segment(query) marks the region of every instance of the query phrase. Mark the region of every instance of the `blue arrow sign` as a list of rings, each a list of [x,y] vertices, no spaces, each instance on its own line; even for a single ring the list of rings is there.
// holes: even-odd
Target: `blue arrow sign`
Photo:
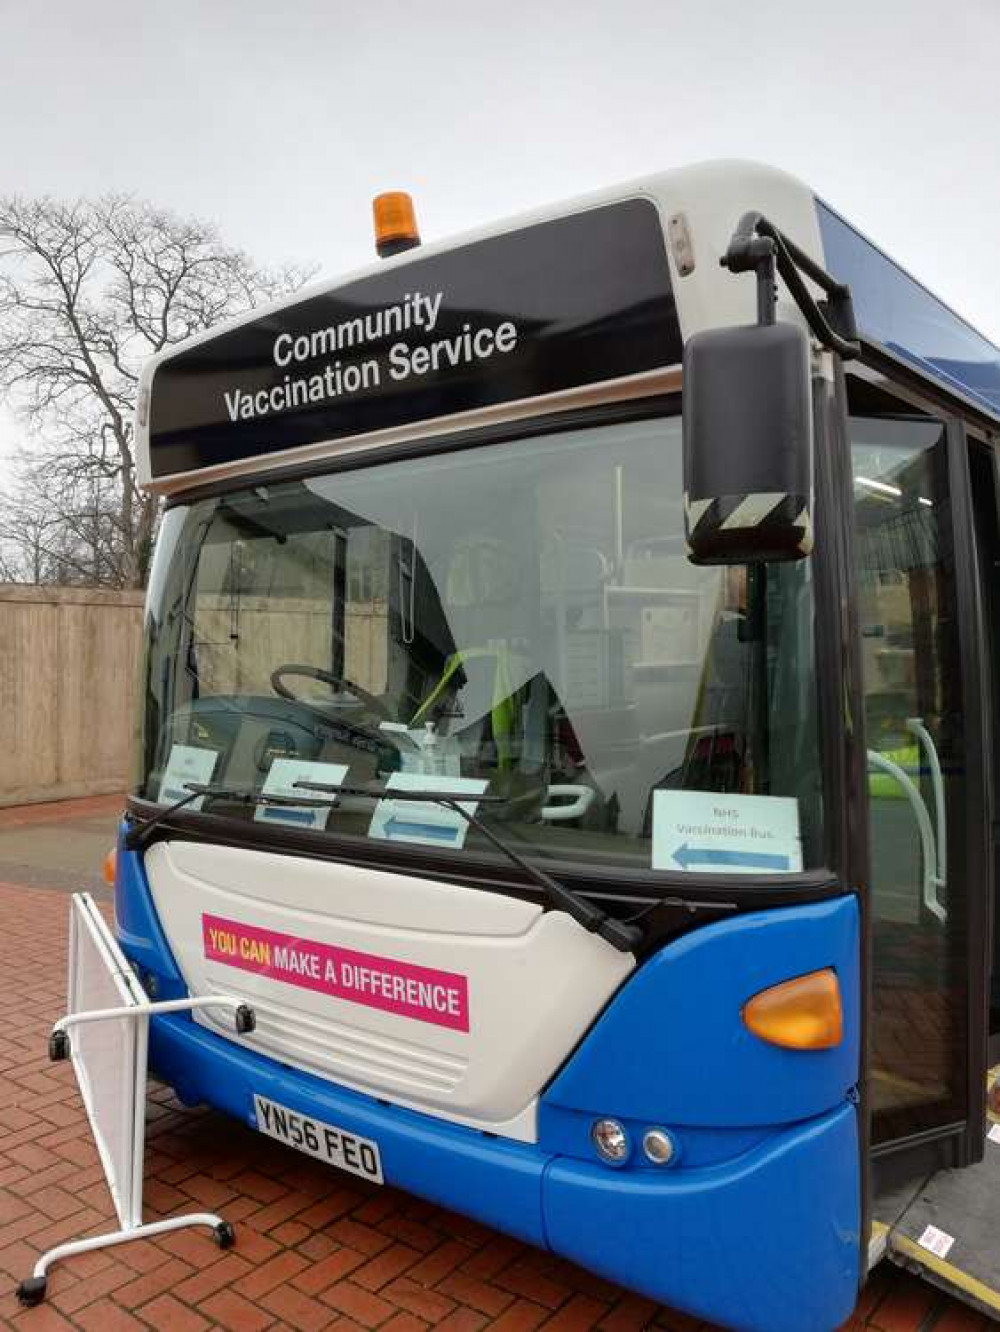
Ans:
[[[310,824],[314,821],[314,814],[311,809],[303,810],[292,807],[276,806],[264,806],[262,812],[264,818],[280,821]]]
[[[717,866],[735,866],[763,870],[782,870],[786,871],[790,869],[790,857],[786,855],[690,846],[685,842],[673,852],[672,859],[684,869],[703,865],[708,867]]]
[[[434,823],[423,823],[401,819],[393,814],[383,825],[384,834],[390,839],[397,837],[401,838],[418,836],[443,841],[454,842],[460,830],[457,826]]]

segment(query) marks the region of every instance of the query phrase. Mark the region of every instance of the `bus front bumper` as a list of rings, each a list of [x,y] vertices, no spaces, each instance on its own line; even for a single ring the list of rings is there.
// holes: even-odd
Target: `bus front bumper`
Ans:
[[[849,1316],[858,1288],[857,1181],[836,1164],[858,1158],[856,1113],[852,1104],[773,1134],[732,1160],[706,1166],[655,1170],[623,1170],[546,1151],[541,1146],[502,1139],[380,1101],[286,1066],[212,1033],[183,1015],[153,1019],[150,1035],[150,1068],[188,1103],[204,1102],[256,1128],[255,1093],[306,1116],[378,1142],[386,1183],[465,1214],[526,1241],[559,1254],[662,1302],[748,1332],[828,1332]]]

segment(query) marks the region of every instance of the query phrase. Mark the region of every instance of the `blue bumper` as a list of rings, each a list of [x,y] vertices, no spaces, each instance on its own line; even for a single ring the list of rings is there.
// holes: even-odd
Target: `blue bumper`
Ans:
[[[282,1064],[211,1033],[184,1015],[154,1019],[150,1039],[150,1067],[188,1103],[202,1101],[255,1127],[254,1093],[379,1143],[386,1182],[552,1251],[669,1305],[745,1332],[832,1332],[854,1308],[859,1282],[859,1153],[857,1117],[848,1086],[819,1114],[811,1107],[795,1121],[764,1123],[763,1107],[741,1098],[741,1060],[758,1058],[758,1050],[728,1044],[728,1115],[702,1113],[723,1110],[704,1042],[692,1042],[691,1058],[701,1049],[702,1068],[685,1068],[683,1051],[655,1048],[654,1031],[707,1022],[705,1039],[724,1040],[705,1004],[688,1001],[670,1024],[655,1022],[642,998],[644,987],[661,1003],[667,978],[690,967],[704,973],[706,947],[747,951],[743,925],[731,920],[669,944],[623,987],[542,1097],[537,1144],[512,1142],[391,1105]],[[120,853],[116,908],[124,951],[161,992],[175,989],[178,974],[156,916],[138,857]],[[679,1147],[676,1165],[653,1168],[636,1149],[621,1169],[601,1164],[590,1146],[588,1130],[595,1112],[619,1116],[636,1143],[649,1122],[668,1125]],[[856,943],[847,899],[839,903],[769,913],[806,942],[799,964],[813,963],[815,950]],[[817,1079],[847,1076],[812,1054],[779,1075],[775,1090],[785,1112],[796,1107],[798,1069],[803,1068],[801,1096],[812,1098]],[[598,1072],[622,1030],[630,1032],[643,1048],[618,1067],[602,1079]],[[754,985],[769,953],[759,915],[739,918],[758,932],[751,965]],[[649,1073],[663,1063],[663,1083]]]
[[[181,1017],[156,1018],[151,1033],[151,1062],[156,1072],[189,1100],[201,1100],[256,1127],[252,1101],[255,1092],[297,1111],[379,1142],[386,1182],[578,1262],[608,1278],[697,1315],[748,1332],[829,1332],[848,1316],[857,1297],[857,1177],[837,1164],[858,1159],[856,1118],[851,1106],[769,1138],[733,1161],[689,1170],[630,1172],[554,1155],[537,1146],[500,1140],[349,1091],[236,1046]]]

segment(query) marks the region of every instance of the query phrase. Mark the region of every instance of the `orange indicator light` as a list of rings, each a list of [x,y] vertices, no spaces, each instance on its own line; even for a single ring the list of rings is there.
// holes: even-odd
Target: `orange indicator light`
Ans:
[[[102,871],[105,882],[110,886],[114,886],[116,871],[116,860],[117,856],[116,847],[113,846],[109,851],[104,859]]]
[[[801,1050],[834,1048],[843,1040],[843,1009],[837,974],[829,967],[784,982],[762,991],[748,1000],[742,1012],[743,1021],[747,1028],[762,1040],[784,1048]]]

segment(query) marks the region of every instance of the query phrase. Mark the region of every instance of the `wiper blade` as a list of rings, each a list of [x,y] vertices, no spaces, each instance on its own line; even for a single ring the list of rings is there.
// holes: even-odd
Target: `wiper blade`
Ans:
[[[256,806],[332,809],[341,795],[415,802],[434,802],[458,814],[541,888],[552,905],[568,914],[588,932],[597,934],[619,951],[635,952],[644,938],[640,928],[610,916],[604,910],[576,893],[521,855],[476,815],[462,807],[462,801],[470,802],[469,793],[396,789],[384,787],[338,785],[301,780],[293,784],[296,789],[321,793],[323,798],[269,794],[251,789],[199,783],[184,783],[187,795],[129,830],[123,842],[128,850],[144,849],[155,828],[199,797],[207,802],[218,799]],[[472,797],[475,803],[509,804],[507,797],[483,794]]]
[[[379,799],[390,798],[394,800],[427,801],[435,801],[443,799],[460,800],[477,803],[510,804],[509,797],[485,794],[471,794],[467,792],[424,791],[390,788],[383,786],[368,786],[340,785],[300,779],[292,784],[297,789],[327,793],[332,795],[341,794]]]
[[[543,890],[550,903],[568,914],[588,932],[597,934],[621,952],[635,952],[644,937],[639,927],[612,917],[602,909],[573,891],[521,855],[476,815],[463,808],[461,802],[488,803],[509,803],[505,797],[462,793],[348,786],[300,780],[293,783],[296,789],[325,792],[390,800],[434,802],[456,813],[473,827]]]
[[[276,806],[302,808],[331,808],[336,804],[335,800],[271,794],[245,788],[229,787],[200,783],[184,783],[184,788],[189,794],[132,827],[125,836],[124,843],[128,850],[144,849],[153,829],[198,798],[203,797],[206,804],[211,800],[224,799],[230,802],[258,806]]]

